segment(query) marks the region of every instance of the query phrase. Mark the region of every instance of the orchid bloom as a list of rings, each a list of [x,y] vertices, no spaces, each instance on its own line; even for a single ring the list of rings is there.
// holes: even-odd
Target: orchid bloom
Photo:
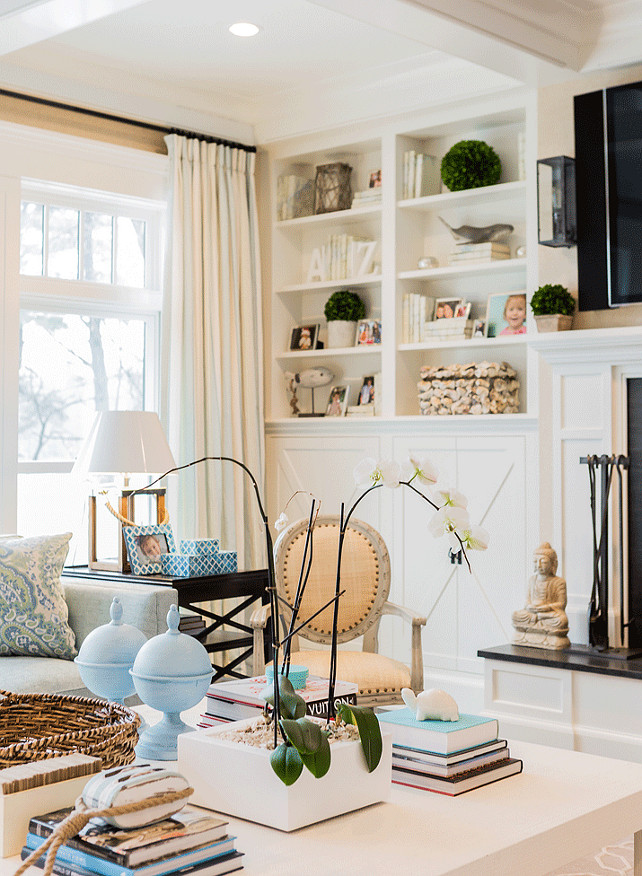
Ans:
[[[410,455],[407,462],[404,466],[404,475],[408,475],[403,479],[409,483],[416,478],[422,483],[430,485],[435,484],[438,478],[438,472],[436,468],[427,457]]]
[[[472,524],[457,530],[457,534],[461,540],[461,545],[454,534],[449,534],[449,540],[454,550],[460,550],[462,545],[464,548],[472,550],[487,550],[490,539],[490,535],[484,528],[478,525]]]
[[[463,508],[451,505],[445,505],[434,514],[428,523],[428,529],[434,537],[439,537],[443,535],[471,529],[471,525],[467,511]],[[456,549],[459,550],[461,546],[455,536]]]
[[[278,532],[282,531],[288,524],[289,520],[285,513],[283,511],[274,523],[275,528]]]
[[[372,458],[365,458],[354,469],[354,478],[357,485],[362,486],[375,486],[381,484],[394,489],[400,485],[400,467],[394,460],[382,460],[378,462]]]
[[[446,506],[467,509],[468,501],[465,495],[453,488],[449,488],[447,489],[436,489],[432,491],[433,499],[441,506]]]

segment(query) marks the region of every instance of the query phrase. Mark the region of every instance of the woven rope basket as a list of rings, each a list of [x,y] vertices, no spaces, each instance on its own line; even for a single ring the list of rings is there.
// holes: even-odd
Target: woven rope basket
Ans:
[[[0,768],[76,752],[102,758],[102,769],[132,762],[135,758],[134,747],[138,741],[139,716],[123,705],[90,698],[52,694],[17,694],[0,690],[0,754]]]

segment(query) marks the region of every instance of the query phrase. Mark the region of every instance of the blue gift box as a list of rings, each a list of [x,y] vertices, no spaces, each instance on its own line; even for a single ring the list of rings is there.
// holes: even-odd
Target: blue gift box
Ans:
[[[192,556],[202,555],[217,554],[219,550],[219,539],[181,539],[180,553]]]

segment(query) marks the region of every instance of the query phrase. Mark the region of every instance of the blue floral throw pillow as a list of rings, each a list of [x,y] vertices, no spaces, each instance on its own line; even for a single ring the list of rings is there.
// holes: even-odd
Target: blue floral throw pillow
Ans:
[[[13,655],[51,657],[71,659],[77,654],[74,633],[68,623],[68,610],[59,578],[67,555],[71,532],[59,535],[18,538],[0,538],[0,657]]]

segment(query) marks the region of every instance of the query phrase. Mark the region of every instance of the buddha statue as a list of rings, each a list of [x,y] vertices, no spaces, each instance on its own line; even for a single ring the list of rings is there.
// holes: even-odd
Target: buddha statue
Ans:
[[[534,574],[529,578],[527,601],[524,609],[513,612],[512,621],[515,631],[513,643],[551,649],[562,649],[570,646],[568,620],[565,610],[567,601],[566,580],[556,575],[558,562],[556,553],[547,541],[534,550],[533,558]]]

